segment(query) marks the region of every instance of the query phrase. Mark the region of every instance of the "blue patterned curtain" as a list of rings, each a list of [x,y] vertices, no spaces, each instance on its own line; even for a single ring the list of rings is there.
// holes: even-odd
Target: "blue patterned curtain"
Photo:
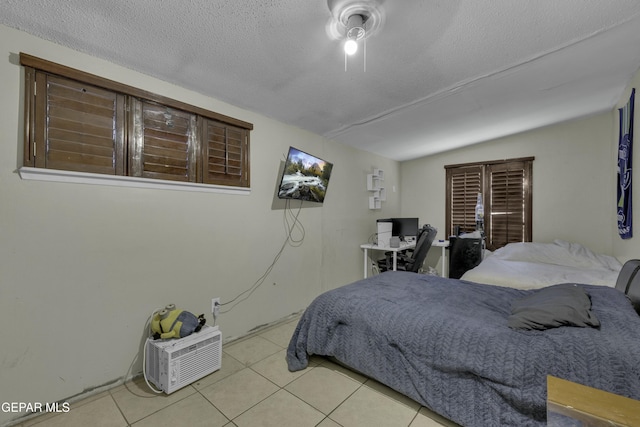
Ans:
[[[633,89],[629,101],[623,108],[619,109],[619,119],[620,123],[618,155],[617,194],[617,205],[618,233],[622,239],[632,238],[632,153],[633,133],[634,103],[635,89]]]

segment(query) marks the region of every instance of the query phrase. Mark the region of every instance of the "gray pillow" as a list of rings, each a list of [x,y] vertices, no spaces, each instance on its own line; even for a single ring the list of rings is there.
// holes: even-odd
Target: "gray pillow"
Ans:
[[[589,295],[579,286],[575,284],[559,284],[540,289],[523,298],[513,301],[511,308],[511,314],[508,319],[508,326],[515,329],[536,330],[543,330],[563,326],[592,327],[598,327],[600,323],[591,310],[591,301]]]

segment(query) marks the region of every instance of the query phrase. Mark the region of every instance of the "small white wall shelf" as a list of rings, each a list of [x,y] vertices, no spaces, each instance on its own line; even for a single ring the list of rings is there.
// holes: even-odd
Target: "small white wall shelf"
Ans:
[[[384,171],[380,169],[374,168],[372,173],[367,175],[367,190],[372,192],[369,198],[369,209],[381,209],[381,202],[386,200],[386,191],[383,185],[384,177]]]

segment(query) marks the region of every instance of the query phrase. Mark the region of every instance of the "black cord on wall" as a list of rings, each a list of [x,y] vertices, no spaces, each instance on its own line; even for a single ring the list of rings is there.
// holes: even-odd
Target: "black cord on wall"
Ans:
[[[303,201],[300,201],[300,205],[295,213],[291,210],[290,200],[286,200],[283,219],[286,232],[286,237],[282,245],[271,263],[262,276],[256,280],[252,286],[239,294],[229,301],[220,304],[221,306],[230,305],[228,309],[220,311],[222,314],[230,312],[235,306],[249,298],[264,282],[277,263],[287,245],[294,247],[298,247],[302,245],[305,235],[305,230],[303,224],[299,221],[298,217],[301,211]],[[294,237],[294,233],[297,229],[298,237]]]

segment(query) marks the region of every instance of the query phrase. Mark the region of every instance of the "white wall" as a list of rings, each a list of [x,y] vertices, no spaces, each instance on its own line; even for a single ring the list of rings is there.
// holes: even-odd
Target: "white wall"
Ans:
[[[272,323],[302,309],[319,293],[362,277],[362,253],[358,247],[375,231],[375,218],[399,214],[399,194],[392,194],[383,211],[370,211],[367,204],[366,175],[374,167],[384,168],[389,186],[399,184],[399,163],[358,151],[259,115],[65,48],[0,25],[0,189],[0,323],[2,327],[0,351],[0,402],[51,402],[66,399],[141,371],[141,345],[146,334],[145,323],[153,309],[172,303],[197,314],[206,313],[210,323],[210,299],[219,295],[224,303],[253,285],[269,267],[285,239],[283,202],[275,198],[278,175],[290,144],[335,163],[324,206],[305,203],[298,217],[306,232],[302,246],[286,248],[270,275],[249,299],[218,318],[225,341],[245,334],[256,326]],[[17,60],[20,51],[253,123],[251,138],[251,195],[245,196],[20,180],[16,170],[21,164],[23,136],[23,71]],[[0,425],[17,415],[0,412]]]
[[[437,238],[445,240],[445,165],[479,161],[534,156],[533,169],[533,241],[548,242],[558,239],[581,243],[598,252],[612,254],[615,229],[615,160],[611,160],[615,142],[611,137],[613,130],[612,112],[601,115],[559,124],[475,145],[466,148],[401,163],[401,185],[402,215],[417,215],[442,231]],[[438,261],[439,251],[430,251],[427,263],[434,266]]]

